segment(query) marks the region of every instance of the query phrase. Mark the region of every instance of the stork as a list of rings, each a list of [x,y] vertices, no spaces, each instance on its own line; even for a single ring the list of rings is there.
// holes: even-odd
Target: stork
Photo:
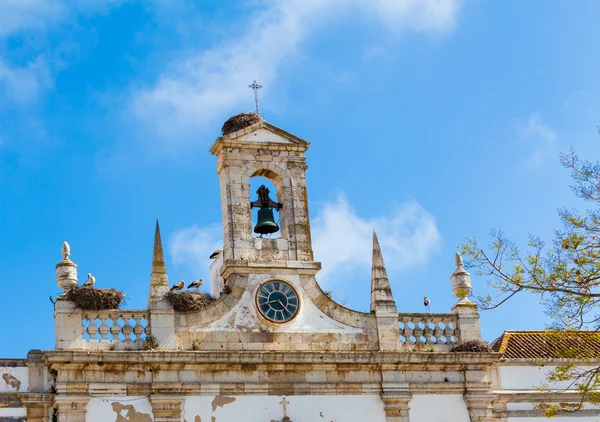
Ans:
[[[426,295],[423,302],[426,309],[426,312],[429,313],[430,311],[430,300]]]
[[[183,289],[185,284],[184,280],[181,280],[181,281],[177,283],[171,287],[170,291],[179,291]]]

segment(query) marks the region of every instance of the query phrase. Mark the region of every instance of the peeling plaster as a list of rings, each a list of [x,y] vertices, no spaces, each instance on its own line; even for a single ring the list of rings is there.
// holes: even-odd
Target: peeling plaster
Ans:
[[[287,415],[291,421],[340,421],[344,422],[385,421],[386,419],[383,402],[378,394],[371,395],[321,395],[299,396],[285,396],[289,403],[287,407]],[[228,422],[239,420],[256,422],[265,421],[280,422],[285,415],[282,403],[284,396],[253,395],[247,396],[237,395],[228,397],[216,396],[227,399],[237,399],[222,407],[217,407],[214,403],[214,396],[185,396],[184,413],[190,415],[198,415],[202,422]],[[324,417],[319,417],[321,412]]]
[[[19,391],[21,386],[21,381],[19,380],[14,376],[8,373],[4,373],[2,377],[6,384],[6,385],[16,389],[16,391]]]
[[[118,402],[111,403],[113,411],[117,414],[116,422],[152,422],[152,418],[149,414],[143,413],[138,412],[133,405],[124,405]]]
[[[85,422],[153,422],[154,418],[151,404],[146,396],[115,396],[110,398],[91,397],[86,407],[86,415]]]
[[[211,404],[212,408],[212,411],[215,412],[218,406],[219,407],[223,407],[228,404],[234,403],[236,399],[235,397],[219,396],[215,396],[215,397]]]

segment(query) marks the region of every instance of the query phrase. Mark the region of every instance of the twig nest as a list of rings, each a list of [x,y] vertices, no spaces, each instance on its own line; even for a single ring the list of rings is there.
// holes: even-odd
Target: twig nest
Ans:
[[[174,292],[168,292],[165,296],[176,311],[181,312],[197,311],[207,306],[216,300],[213,296],[202,292],[186,291],[177,292],[173,291]]]
[[[75,303],[77,307],[86,310],[105,310],[118,308],[124,299],[124,295],[121,291],[114,289],[106,289],[76,286],[67,291],[65,298]]]
[[[247,112],[249,113],[241,113],[233,116],[226,121],[222,127],[222,134],[225,135],[232,133],[245,128],[259,122],[263,120],[261,116],[255,113]]]
[[[469,352],[473,353],[482,352],[491,352],[492,350],[490,346],[487,342],[479,340],[472,340],[463,342],[455,346],[450,352]]]

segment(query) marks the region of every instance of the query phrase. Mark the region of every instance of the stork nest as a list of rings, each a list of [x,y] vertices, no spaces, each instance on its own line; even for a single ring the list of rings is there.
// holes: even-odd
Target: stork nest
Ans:
[[[241,113],[233,116],[226,121],[222,127],[222,134],[225,135],[232,133],[245,128],[259,122],[263,120],[261,116],[255,113],[247,112],[249,113]]]
[[[206,293],[190,291],[183,291],[179,292],[171,291],[164,295],[176,311],[181,312],[186,312],[197,311],[207,306],[217,300],[211,295]]]
[[[487,342],[479,340],[472,340],[463,342],[455,346],[450,352],[469,352],[473,353],[484,352],[491,352],[492,350],[490,346]]]
[[[66,299],[75,303],[77,307],[86,310],[105,310],[118,308],[124,299],[124,295],[121,291],[114,289],[105,289],[81,286],[75,286],[66,293],[65,297]]]

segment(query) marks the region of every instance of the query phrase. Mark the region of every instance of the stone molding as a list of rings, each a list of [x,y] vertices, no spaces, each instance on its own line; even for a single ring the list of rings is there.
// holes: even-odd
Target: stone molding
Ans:
[[[409,389],[409,384],[405,383],[398,383],[382,382],[382,391],[381,398],[384,404],[384,408],[386,415],[386,422],[409,422],[410,402],[412,398],[412,395]]]
[[[57,394],[54,398],[54,403],[58,410],[58,420],[61,422],[86,422],[86,417],[87,411],[86,407],[89,401],[89,396],[85,395]]]
[[[492,393],[468,393],[464,395],[471,422],[490,422],[494,421],[493,407],[492,404],[494,401],[496,396]]]
[[[180,396],[175,396],[155,394],[151,394],[149,398],[152,408],[155,422],[180,422],[183,410],[184,398]]]
[[[27,413],[27,422],[47,422],[48,418],[48,409],[54,404],[54,394],[46,393],[23,393],[18,395],[21,402],[26,409]]]

